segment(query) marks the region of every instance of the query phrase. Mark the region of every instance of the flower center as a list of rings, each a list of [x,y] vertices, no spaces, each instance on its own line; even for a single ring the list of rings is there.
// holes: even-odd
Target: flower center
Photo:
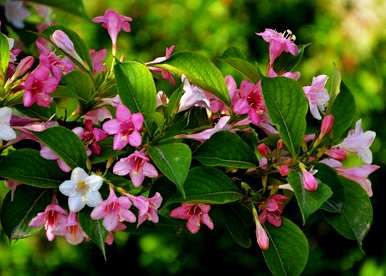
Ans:
[[[88,186],[85,181],[81,180],[83,181],[79,181],[77,184],[77,185],[76,189],[78,193],[85,194],[88,190]]]

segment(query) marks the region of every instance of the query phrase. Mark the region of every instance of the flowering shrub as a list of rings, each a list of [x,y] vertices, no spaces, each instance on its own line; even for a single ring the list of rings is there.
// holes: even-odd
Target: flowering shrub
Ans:
[[[37,26],[34,45],[26,48],[22,39],[16,40],[0,34],[0,175],[10,190],[3,202],[1,210],[2,229],[11,240],[27,237],[33,228],[44,227],[48,241],[62,235],[71,245],[91,240],[105,253],[105,244],[113,244],[115,232],[168,231],[198,233],[203,223],[210,230],[225,226],[236,243],[243,247],[251,247],[253,234],[273,275],[299,275],[307,264],[309,244],[302,230],[288,218],[298,221],[298,217],[288,211],[290,201],[296,202],[301,222],[304,226],[310,216],[317,213],[345,238],[356,240],[360,246],[372,222],[371,184],[367,177],[379,167],[372,164],[371,145],[376,137],[374,131],[363,131],[360,119],[355,122],[355,101],[337,73],[332,76],[320,75],[302,85],[301,74],[295,70],[307,45],[296,46],[294,35],[289,31],[282,33],[269,29],[256,34],[268,44],[268,63],[264,73],[256,63],[247,60],[236,48],[227,49],[218,61],[236,69],[243,79],[239,85],[231,75],[224,77],[219,68],[207,57],[191,52],[175,52],[174,44],[166,49],[165,55],[148,62],[127,61],[119,51],[118,36],[121,31],[130,32],[132,18],[109,10],[92,20],[105,28],[112,41],[112,64],[105,63],[108,49],[89,49],[78,35],[70,29],[55,25],[45,17],[45,23]],[[23,28],[23,19],[30,13],[20,0],[5,3],[6,16],[11,28]],[[37,6],[40,13],[47,7]]]

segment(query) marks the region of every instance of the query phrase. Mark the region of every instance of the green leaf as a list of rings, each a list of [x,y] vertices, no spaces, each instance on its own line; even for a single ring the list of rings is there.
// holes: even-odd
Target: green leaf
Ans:
[[[238,188],[232,180],[224,173],[220,170],[215,168],[201,166],[203,167],[196,167],[190,170],[189,174],[184,184],[184,188],[186,196],[186,199],[178,198],[173,201],[193,202],[213,204],[224,204],[238,201],[242,196]]]
[[[75,133],[68,129],[60,126],[49,128],[42,132],[34,132],[34,135],[44,144],[52,150],[59,156],[61,157],[66,164],[72,168],[79,167],[85,168],[87,157],[85,147],[82,142]]]
[[[16,106],[16,109],[29,117],[35,118],[39,118],[45,120],[47,120],[51,118],[55,113],[55,105],[54,103],[49,107],[51,108],[46,108],[35,105],[34,105],[30,107],[25,107],[22,105],[20,105]]]
[[[73,71],[68,74],[62,77],[61,84],[55,91],[52,95],[55,97],[72,97],[76,98],[85,102],[90,102],[88,101],[93,100],[93,90],[94,86],[91,77],[86,73],[82,71]]]
[[[301,177],[299,172],[292,171],[289,175],[288,178],[289,183],[294,190],[295,196],[300,210],[302,215],[303,223],[304,224],[306,223],[306,219],[313,213],[320,209],[324,202],[325,202],[332,196],[332,192],[330,188],[326,184],[319,182],[318,189],[314,192],[310,192],[305,190],[302,182]]]
[[[304,93],[296,81],[288,78],[279,77],[269,79],[267,78],[263,79],[262,84],[264,98],[271,119],[274,124],[278,126],[281,135],[284,143],[291,154],[296,157],[298,150],[298,148],[302,143],[306,127],[306,120],[305,120],[308,107],[308,104],[306,99]]]
[[[373,214],[372,206],[368,196],[362,187],[358,184],[341,177],[338,177],[343,188],[344,195],[343,208],[341,214],[337,214],[325,213],[325,217],[328,223],[340,234],[348,239],[356,240],[361,248],[363,240],[370,228],[372,222]]]
[[[79,221],[81,226],[84,231],[88,236],[99,248],[101,250],[105,260],[106,260],[106,258],[105,241],[108,233],[106,230],[103,225],[102,220],[95,220],[91,219],[90,214],[90,210],[84,210],[79,213]]]
[[[119,94],[122,101],[130,110],[132,112],[139,112],[143,113],[146,121],[150,122],[149,114],[153,113],[156,109],[156,89],[152,75],[146,66],[140,63],[133,61],[125,63],[119,63],[115,65],[115,73]]]
[[[342,82],[341,87],[341,91],[336,98],[335,102],[333,103],[331,111],[334,117],[334,124],[332,132],[333,137],[334,141],[338,141],[346,132],[348,128],[352,125],[356,110],[356,106],[354,98],[347,86]]]
[[[165,111],[167,116],[169,119],[173,119],[179,108],[179,103],[183,93],[183,87],[181,84],[171,95],[169,99],[169,103],[167,104],[166,109]]]
[[[197,150],[194,155],[194,158],[201,162],[203,165],[210,166],[215,166],[237,168],[247,169],[248,168],[256,167],[255,163],[257,162],[255,155],[251,148],[236,134],[232,133],[228,131],[221,131],[212,136],[209,140],[205,141]]]
[[[10,54],[9,44],[8,40],[6,36],[0,33],[0,66],[1,72],[4,76],[7,71],[8,66],[9,62]],[[4,77],[5,79],[5,76]]]
[[[66,12],[83,17],[87,18],[82,0],[73,0],[69,1],[65,0],[29,0],[29,1],[49,6],[55,8],[60,9]]]
[[[164,144],[160,145],[150,146],[148,150],[150,157],[159,170],[170,180],[175,183],[178,190],[179,190],[183,197],[185,197],[184,187],[184,183],[188,175],[191,162],[192,154],[190,148],[186,144],[180,143],[174,143],[172,144]]]
[[[333,71],[329,81],[329,87],[328,92],[329,90],[330,99],[328,103],[327,109],[327,113],[330,113],[331,108],[337,96],[340,92],[341,83],[342,79],[340,71],[337,69],[335,64],[334,63]]]
[[[274,68],[275,72],[281,73],[288,72],[293,72],[297,67],[300,63],[303,57],[305,49],[309,46],[311,45],[311,43],[307,43],[309,44],[298,45],[298,49],[299,49],[298,55],[294,56],[290,54],[286,54],[282,55],[276,60],[274,64]]]
[[[82,64],[78,61],[60,49],[60,51],[66,55],[74,62],[87,71],[91,72],[93,67],[92,68],[92,63],[88,48],[85,43],[79,35],[75,32],[63,26],[50,26],[42,33],[43,37],[50,41],[51,41],[51,36],[53,32],[57,30],[61,30],[67,34],[67,35],[73,43],[75,49],[78,54],[82,60],[86,62],[86,64]]]
[[[196,53],[188,52],[180,52],[175,54],[169,59],[162,63],[153,66],[163,68],[173,73],[180,75],[184,75],[188,78],[190,82],[202,88],[211,92],[218,97],[225,103],[229,105],[230,103],[230,99],[227,88],[225,84],[224,78],[220,70],[206,57],[202,55]]]
[[[233,47],[231,47],[225,51],[220,59],[222,61],[226,63],[231,66],[246,77],[251,81],[255,83],[259,80],[262,76],[258,69],[258,65],[254,65],[247,61],[245,57],[243,55],[237,48]]]
[[[29,149],[20,149],[9,153],[8,155],[0,159],[0,176],[14,180],[24,184],[41,188],[57,188],[66,178],[65,174],[60,170],[56,163],[56,162],[43,159],[37,150]]]
[[[264,258],[272,274],[276,276],[280,276],[284,275],[291,276],[300,275],[304,269],[306,264],[307,264],[309,252],[309,247],[308,242],[302,231],[298,228],[296,224],[285,218],[283,218],[283,226],[276,228],[268,224],[266,229],[270,240],[270,245],[267,251],[263,251]]]
[[[27,226],[33,218],[40,212],[42,212],[51,201],[52,194],[47,190],[34,188],[22,185],[16,189],[14,196],[12,201],[12,191],[9,191],[4,199],[1,211],[1,223],[4,231],[10,239],[18,239],[27,237],[31,229]]]

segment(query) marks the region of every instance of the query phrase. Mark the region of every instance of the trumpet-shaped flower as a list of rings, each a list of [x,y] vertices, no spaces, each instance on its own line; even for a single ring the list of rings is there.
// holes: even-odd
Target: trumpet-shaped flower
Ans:
[[[86,234],[80,225],[77,217],[77,213],[71,212],[67,218],[67,223],[66,223],[64,236],[67,242],[73,245],[77,245],[81,243],[87,236]]]
[[[175,48],[175,45],[171,45],[171,46],[166,48],[165,52],[165,56],[161,57],[158,57],[151,61],[145,64],[151,67],[148,68],[155,73],[160,73],[163,79],[168,80],[171,85],[175,85],[175,80],[170,72],[162,68],[154,67],[150,65],[152,65],[160,63],[165,61],[169,59],[171,56]]]
[[[94,153],[92,154],[99,155],[101,154],[101,148],[98,142],[102,141],[108,137],[107,133],[103,131],[104,130],[98,128],[94,128],[92,120],[86,119],[84,122],[84,128],[80,127],[73,128],[73,132],[76,133],[79,138],[85,142],[88,149],[89,154]]]
[[[308,171],[304,168],[302,168],[302,182],[305,189],[306,190],[312,192],[316,191],[318,188],[318,182],[314,175],[317,171],[316,170],[312,170]]]
[[[118,227],[121,222],[126,221],[132,223],[136,222],[136,217],[129,209],[132,205],[130,200],[128,197],[124,196],[117,197],[113,189],[111,187],[109,196],[106,200],[102,202],[96,207],[95,207],[91,213],[91,218],[95,220],[103,219],[103,224],[106,230],[110,232],[114,231]]]
[[[139,210],[138,217],[138,222],[137,226],[139,226],[146,221],[150,221],[154,223],[158,223],[159,219],[158,212],[157,214],[157,209],[161,206],[162,202],[162,198],[161,194],[157,192],[153,197],[149,198],[142,196],[129,196],[130,199],[135,207]]]
[[[93,71],[94,75],[95,74],[106,71],[106,66],[104,63],[105,60],[107,55],[107,51],[106,49],[102,49],[98,51],[97,51],[94,49],[90,49],[89,53],[92,61]]]
[[[12,114],[12,109],[8,107],[1,107],[0,110],[0,142],[1,144],[2,140],[6,141],[10,141],[11,140],[16,139],[16,132],[12,129],[10,125]]]
[[[187,220],[186,226],[189,231],[194,234],[200,230],[201,223],[206,225],[209,229],[213,230],[214,226],[213,222],[208,213],[210,212],[211,206],[206,204],[197,204],[183,203],[182,205],[174,209],[170,213],[170,217],[177,219]]]
[[[210,107],[210,103],[207,97],[205,92],[200,88],[191,84],[190,83],[188,79],[183,75],[182,74],[183,89],[184,93],[180,99],[179,108],[178,112],[184,111],[194,106],[198,106],[207,108],[208,110]]]
[[[314,118],[319,120],[322,118],[320,112],[323,112],[330,98],[328,93],[325,87],[328,77],[325,75],[320,75],[313,78],[311,86],[307,86],[303,87],[304,92],[308,100],[311,114]]]
[[[115,165],[113,169],[114,174],[123,176],[129,174],[132,182],[135,187],[139,187],[144,180],[145,176],[148,177],[153,178],[158,176],[158,173],[154,166],[149,162],[149,159],[143,152],[137,151],[136,151],[125,158],[121,158]]]
[[[142,138],[140,132],[142,130],[144,118],[141,113],[136,113],[132,114],[126,106],[119,104],[116,110],[116,119],[109,120],[103,124],[103,130],[110,135],[114,135],[113,148],[115,150],[120,150],[129,144],[134,147],[138,147],[142,142]]]
[[[99,205],[102,200],[99,190],[103,183],[103,178],[94,174],[89,175],[81,168],[78,167],[73,170],[71,175],[71,179],[63,182],[59,187],[60,192],[68,197],[68,204],[70,211],[75,212],[80,211],[86,204],[90,207],[95,207]]]
[[[271,224],[276,227],[280,227],[282,223],[281,214],[283,211],[285,202],[288,200],[288,197],[283,195],[277,194],[276,195],[270,196],[266,201],[262,203],[259,207],[262,211],[259,217],[260,223],[263,224],[267,221]]]

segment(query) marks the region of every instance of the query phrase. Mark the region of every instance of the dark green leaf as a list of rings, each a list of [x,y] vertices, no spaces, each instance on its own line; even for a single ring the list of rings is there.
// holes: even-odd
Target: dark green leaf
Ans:
[[[302,143],[306,127],[306,120],[305,120],[308,107],[308,104],[303,91],[297,83],[297,82],[291,79],[279,77],[270,79],[265,78],[262,83],[263,93],[270,117],[273,123],[278,126],[282,138],[289,152],[294,156],[297,154],[299,145]]]
[[[303,182],[302,184],[300,173],[293,171],[288,175],[288,180],[291,186],[294,190],[295,196],[299,206],[302,215],[303,223],[304,224],[306,223],[306,219],[314,212],[321,208],[322,204],[328,200],[332,196],[332,192],[330,188],[326,184],[319,182],[318,189],[314,192],[310,192],[304,189]]]
[[[42,132],[34,132],[34,135],[44,144],[52,150],[59,156],[63,159],[66,164],[72,168],[79,167],[85,168],[85,165],[87,158],[85,147],[82,142],[75,133],[68,129],[60,126],[49,128]]]
[[[227,104],[230,104],[230,100],[227,88],[225,84],[224,78],[220,70],[206,57],[196,53],[188,52],[181,52],[173,55],[171,58],[160,64],[154,65],[154,66],[162,68],[179,75],[184,75],[194,84],[202,88],[211,92],[218,97]]]
[[[183,86],[181,85],[173,92],[169,99],[169,102],[166,107],[166,114],[169,119],[173,119],[179,108],[179,103],[183,93]]]
[[[41,188],[56,188],[65,180],[66,176],[59,168],[56,163],[56,162],[43,159],[37,150],[29,149],[21,149],[9,153],[8,155],[0,159],[0,176],[14,180],[24,184]]]
[[[93,83],[91,77],[86,73],[82,71],[73,71],[63,77],[61,81],[62,84],[59,86],[53,94],[54,97],[74,97],[83,101],[86,102],[93,100]]]
[[[10,239],[16,239],[25,238],[29,233],[31,229],[28,226],[32,218],[36,216],[38,212],[42,212],[51,201],[52,194],[47,190],[34,188],[26,186],[19,186],[15,192],[13,200],[12,199],[12,191],[9,191],[3,202],[1,213],[1,223],[4,231]]]
[[[200,161],[203,165],[210,166],[216,166],[236,168],[247,168],[256,167],[255,163],[257,162],[255,155],[252,149],[236,134],[226,131],[221,131],[212,136],[211,138],[202,144],[194,154],[194,158]]]
[[[299,49],[298,55],[294,56],[290,54],[284,54],[282,55],[275,61],[274,66],[274,70],[280,74],[286,72],[293,72],[297,67],[300,63],[303,57],[305,49],[312,44],[309,43],[308,44],[298,45],[298,49]]]
[[[269,249],[263,252],[264,258],[272,274],[276,276],[280,276],[284,275],[291,276],[296,276],[302,273],[308,260],[309,250],[308,242],[302,231],[298,228],[296,224],[285,218],[283,218],[283,224],[281,227],[277,228],[267,224],[267,231],[270,241]]]
[[[35,105],[34,105],[30,107],[25,107],[22,105],[18,105],[16,108],[17,110],[26,115],[29,117],[35,118],[39,118],[45,120],[47,120],[51,118],[55,113],[55,104],[53,103],[50,108],[46,108]]]
[[[154,146],[149,147],[148,152],[152,160],[159,170],[169,179],[176,184],[177,188],[185,198],[184,186],[183,186],[186,178],[188,175],[192,156],[190,148],[186,145],[182,143],[174,143],[172,144],[165,144]]]
[[[73,0],[69,1],[65,0],[29,0],[29,1],[49,6],[59,9],[60,9],[66,12],[72,13],[72,14],[87,18],[83,4],[82,0]]]

